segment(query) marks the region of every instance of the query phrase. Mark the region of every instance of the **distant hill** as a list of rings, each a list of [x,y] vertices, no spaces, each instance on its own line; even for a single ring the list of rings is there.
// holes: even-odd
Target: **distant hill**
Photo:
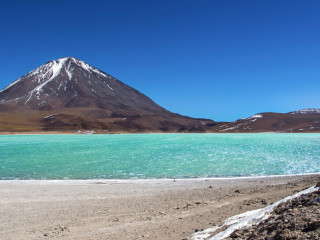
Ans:
[[[99,132],[206,132],[216,122],[206,119],[195,119],[170,112],[157,104],[145,95],[115,78],[98,69],[72,57],[68,57],[48,62],[23,76],[4,89],[0,91],[0,131],[36,131],[40,130],[49,131],[55,130],[60,131],[95,130]]]
[[[240,119],[234,122],[222,123],[213,127],[214,131],[219,132],[320,132],[320,109],[303,109],[297,111],[286,113],[275,113],[269,112],[256,114],[250,117],[244,119]]]

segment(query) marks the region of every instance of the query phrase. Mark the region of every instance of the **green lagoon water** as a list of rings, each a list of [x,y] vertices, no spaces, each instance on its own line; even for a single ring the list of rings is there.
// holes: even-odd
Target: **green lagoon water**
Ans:
[[[0,179],[134,179],[169,178],[221,177],[316,173],[320,172],[320,134],[285,134],[264,133],[260,134],[133,134],[111,135],[0,135]]]

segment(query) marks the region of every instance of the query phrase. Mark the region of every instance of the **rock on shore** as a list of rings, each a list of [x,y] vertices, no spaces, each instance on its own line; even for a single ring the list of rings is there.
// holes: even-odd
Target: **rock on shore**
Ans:
[[[297,239],[320,239],[320,189],[318,191],[304,195],[281,204],[272,212],[270,217],[257,225],[254,225],[248,228],[238,230],[232,233],[228,240],[235,239],[255,239],[274,240]],[[320,188],[320,181],[316,186]]]

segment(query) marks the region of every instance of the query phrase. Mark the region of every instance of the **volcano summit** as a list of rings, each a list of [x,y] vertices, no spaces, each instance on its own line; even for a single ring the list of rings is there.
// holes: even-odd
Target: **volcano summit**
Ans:
[[[170,112],[157,104],[143,94],[104,72],[84,62],[70,57],[48,62],[23,76],[5,88],[0,91],[0,131],[19,131],[56,130],[60,131],[93,130],[107,132],[204,132],[215,124],[213,120],[189,118]]]

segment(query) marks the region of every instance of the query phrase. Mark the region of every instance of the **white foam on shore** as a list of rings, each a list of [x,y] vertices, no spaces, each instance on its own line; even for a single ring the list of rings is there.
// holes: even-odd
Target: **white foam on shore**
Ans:
[[[291,196],[289,196],[270,205],[264,208],[250,211],[237,215],[231,217],[225,220],[225,223],[221,226],[215,226],[212,228],[207,229],[198,233],[193,234],[189,239],[196,240],[222,240],[229,237],[235,230],[246,228],[251,226],[255,224],[258,224],[269,217],[271,212],[280,204],[301,196],[301,195],[311,193],[316,191],[320,188],[316,187],[311,187],[307,189],[297,193]],[[217,234],[210,238],[209,239],[208,233],[212,233],[217,230],[225,226],[229,226],[227,229]]]
[[[209,237],[216,231],[222,227],[214,226],[211,228],[209,228],[199,232],[194,233],[191,237],[191,240],[205,240]]]
[[[145,179],[65,179],[51,180],[47,179],[35,180],[22,180],[18,179],[6,180],[0,180],[0,184],[6,184],[11,183],[9,184],[26,185],[44,185],[48,184],[69,185],[87,184],[112,183],[153,183],[178,182],[200,182],[213,180],[216,181],[223,181],[230,180],[228,181],[252,179],[253,180],[257,179],[282,178],[301,176],[307,176],[320,175],[320,171],[316,173],[289,174],[277,175],[245,176],[235,177],[229,176],[231,177],[225,177],[191,178],[177,178]]]

